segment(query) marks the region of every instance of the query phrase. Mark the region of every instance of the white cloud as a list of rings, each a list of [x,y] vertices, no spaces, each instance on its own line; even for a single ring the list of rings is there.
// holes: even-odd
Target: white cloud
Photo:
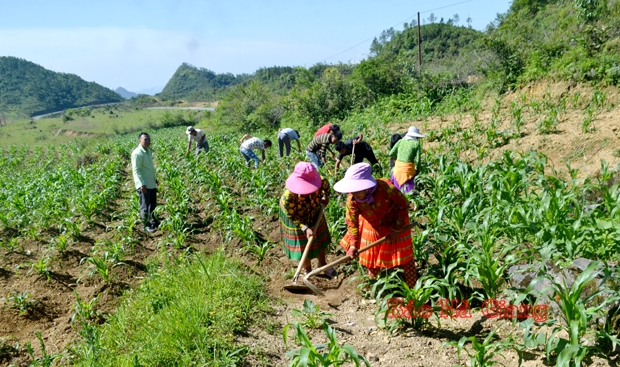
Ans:
[[[104,28],[49,29],[22,29],[0,30],[0,56],[14,56],[34,62],[50,70],[76,74],[88,81],[93,81],[113,89],[120,86],[130,90],[139,90],[156,86],[164,86],[178,67],[184,62],[218,72],[251,73],[260,67],[278,65],[294,66],[299,65],[310,66],[337,51],[322,45],[294,44],[285,44],[273,42],[249,41],[207,38],[200,35],[171,31],[165,31],[146,28]]]

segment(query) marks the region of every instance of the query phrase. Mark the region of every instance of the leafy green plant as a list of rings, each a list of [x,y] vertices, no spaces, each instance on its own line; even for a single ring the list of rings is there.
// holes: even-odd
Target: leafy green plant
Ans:
[[[558,118],[558,112],[556,108],[551,108],[546,116],[540,121],[538,125],[538,132],[544,135],[549,134],[556,133],[557,131],[559,121]]]
[[[349,345],[344,345],[340,346],[337,341],[335,332],[328,323],[323,322],[323,328],[329,340],[328,344],[322,344],[314,345],[299,323],[290,323],[285,326],[283,332],[283,337],[286,347],[288,347],[288,332],[292,325],[295,335],[295,340],[299,342],[301,348],[289,351],[286,355],[292,359],[290,367],[318,367],[341,366],[347,363],[353,363],[357,367],[362,363],[366,366],[370,367],[369,362],[362,356],[358,355],[354,348]]]
[[[101,277],[106,283],[111,282],[112,278],[112,274],[111,272],[114,267],[121,265],[126,265],[122,262],[117,261],[108,251],[104,251],[101,257],[95,255],[90,257],[84,258],[80,261],[80,265],[85,262],[89,264],[89,271],[88,275],[92,276],[96,273],[100,275]]]
[[[432,299],[436,297],[437,288],[435,283],[437,279],[431,276],[425,276],[417,280],[415,287],[410,288],[404,280],[400,281],[398,292],[393,293],[400,296],[385,298],[379,303],[379,307],[375,314],[375,321],[379,327],[387,327],[390,333],[399,328],[412,328],[417,330],[421,330],[430,326],[430,317],[434,315],[433,309],[430,305]],[[393,322],[388,321],[393,318]]]
[[[547,274],[546,279],[551,283],[550,289],[554,292],[556,301],[559,307],[563,323],[556,325],[548,339],[545,348],[548,362],[552,353],[557,356],[556,366],[560,367],[569,366],[572,360],[577,367],[585,357],[593,353],[602,352],[597,346],[587,341],[588,338],[592,339],[596,336],[609,339],[612,343],[619,344],[620,340],[609,334],[605,335],[592,329],[605,306],[609,303],[619,299],[618,295],[614,296],[604,295],[604,292],[609,292],[604,285],[610,274],[608,266],[597,261],[593,261],[588,266],[575,280],[570,287],[566,284],[566,278],[560,284]],[[568,334],[568,339],[558,335],[562,330]],[[596,278],[602,273],[602,279]]]
[[[265,241],[261,243],[263,244],[255,243],[246,247],[249,252],[254,254],[257,258],[259,262],[259,263],[263,261],[266,256],[268,251],[273,248],[278,244],[273,242],[267,241]]]
[[[40,331],[36,331],[35,334],[39,341],[42,353],[42,356],[38,358],[35,357],[35,353],[30,342],[26,342],[26,349],[31,359],[28,367],[48,367],[52,366],[55,361],[60,358],[60,355],[51,355],[48,353]]]
[[[295,309],[291,309],[291,316],[301,319],[301,325],[310,328],[315,329],[320,327],[327,317],[333,316],[333,314],[328,313],[321,310],[319,306],[314,304],[312,301],[305,299],[303,305],[303,310]]]
[[[582,123],[582,132],[587,133],[591,133],[595,131],[596,131],[596,129],[593,124],[594,118],[594,114],[592,110],[593,109],[587,108],[585,111],[585,115],[584,119]]]
[[[62,234],[54,238],[53,242],[54,248],[55,249],[61,254],[67,251],[70,245],[70,239],[66,236]]]
[[[49,280],[51,275],[50,273],[49,266],[49,257],[45,256],[43,256],[37,261],[32,263],[32,269],[34,269],[41,275],[45,276],[47,280]]]
[[[459,359],[462,351],[464,350],[470,358],[470,367],[485,367],[494,365],[499,362],[493,361],[493,359],[496,355],[505,358],[505,356],[501,353],[507,349],[514,349],[514,342],[511,334],[508,339],[500,342],[493,342],[493,338],[497,330],[497,329],[489,333],[485,339],[481,342],[474,336],[461,338],[458,342],[452,341],[444,342],[441,346],[449,345],[457,348]],[[464,345],[470,340],[472,351],[468,350]],[[519,366],[521,363],[521,356],[519,360]]]
[[[71,317],[71,325],[75,326],[76,321],[81,324],[92,321],[98,317],[98,312],[94,309],[98,301],[98,296],[93,298],[87,302],[82,300],[78,293],[74,289],[74,293],[76,298],[76,302],[73,307],[74,312]]]
[[[21,293],[17,292],[11,292],[5,301],[9,308],[18,310],[20,315],[21,316],[28,312],[36,304],[40,302],[34,299],[30,299],[30,294],[27,290]]]

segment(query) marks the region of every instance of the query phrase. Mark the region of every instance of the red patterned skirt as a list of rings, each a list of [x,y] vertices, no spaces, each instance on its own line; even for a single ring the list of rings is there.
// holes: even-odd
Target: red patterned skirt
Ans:
[[[408,229],[401,232],[398,236],[359,254],[359,260],[360,264],[368,268],[391,268],[404,265],[414,260],[411,229]],[[360,242],[357,246],[358,250],[376,241],[390,233],[390,227],[382,226],[375,228],[360,214],[359,221]],[[345,248],[343,249],[348,250],[350,239],[348,232],[339,243]],[[406,224],[410,223],[409,218],[406,218]]]

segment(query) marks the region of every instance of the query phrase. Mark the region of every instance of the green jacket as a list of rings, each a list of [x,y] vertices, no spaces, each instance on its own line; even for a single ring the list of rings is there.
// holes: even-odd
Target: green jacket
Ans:
[[[415,168],[418,169],[421,157],[421,144],[419,140],[410,140],[400,139],[394,146],[389,153],[390,156],[398,161],[408,163],[414,163]]]
[[[155,168],[152,159],[152,152],[150,149],[146,150],[140,145],[135,149],[133,150],[131,156],[133,176],[136,188],[139,188],[145,186],[149,189],[155,189],[157,186],[156,181]]]

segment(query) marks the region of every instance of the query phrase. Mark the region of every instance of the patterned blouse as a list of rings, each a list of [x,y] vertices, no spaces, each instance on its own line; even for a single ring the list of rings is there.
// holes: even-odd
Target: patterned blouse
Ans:
[[[246,149],[253,150],[259,149],[261,150],[265,150],[264,146],[263,141],[256,137],[252,137],[241,144],[241,147]]]
[[[346,205],[346,222],[351,245],[358,246],[360,241],[359,234],[359,217],[362,216],[374,228],[384,236],[389,234],[389,229],[400,230],[406,225],[406,219],[408,215],[409,202],[406,198],[388,179],[378,178],[376,189],[372,194],[373,198],[373,203],[365,203],[357,202],[351,194],[348,195]]]
[[[328,200],[330,196],[330,185],[328,180],[322,178],[322,185],[320,189],[313,193],[306,195],[301,195],[295,194],[286,189],[285,190],[280,199],[280,205],[283,210],[291,221],[301,229],[305,226],[311,228],[315,225],[316,216],[321,204],[321,200],[324,196]]]

